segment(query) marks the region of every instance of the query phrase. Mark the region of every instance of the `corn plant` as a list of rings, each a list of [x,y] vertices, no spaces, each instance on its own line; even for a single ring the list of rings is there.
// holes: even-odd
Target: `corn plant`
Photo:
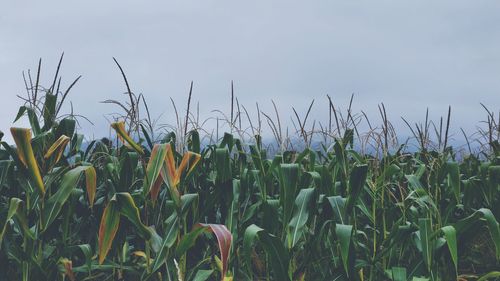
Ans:
[[[494,134],[486,134],[489,144],[480,156],[472,153],[459,161],[456,153],[446,140],[435,147],[428,145],[428,123],[416,127],[422,137],[419,150],[410,154],[402,148],[393,151],[389,150],[390,125],[386,118],[385,107],[380,107],[384,122],[380,136],[382,152],[374,156],[360,152],[354,145],[359,133],[353,125],[358,122],[349,109],[347,119],[337,118],[337,135],[328,135],[321,149],[314,149],[309,145],[299,152],[288,148],[276,125],[276,134],[283,149],[271,156],[258,134],[250,142],[228,132],[215,142],[203,143],[199,130],[187,130],[188,112],[179,137],[172,132],[155,141],[136,113],[131,112],[111,124],[114,136],[88,142],[76,131],[78,116],[72,114],[61,117],[59,112],[66,95],[60,95],[56,81],[48,90],[39,92],[37,81],[15,119],[27,117],[31,128],[10,128],[14,144],[3,142],[4,133],[0,133],[0,279],[13,280],[300,280],[401,280],[494,280],[499,278],[500,258],[500,148]],[[307,118],[301,119],[296,113],[300,135],[310,145],[311,139],[305,128]],[[126,83],[134,108],[138,104]],[[495,126],[494,116],[489,115],[490,126]],[[231,125],[239,119],[231,114]]]

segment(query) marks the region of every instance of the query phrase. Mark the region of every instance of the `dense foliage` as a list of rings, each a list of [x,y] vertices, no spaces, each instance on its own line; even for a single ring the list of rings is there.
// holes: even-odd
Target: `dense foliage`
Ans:
[[[228,133],[216,143],[202,146],[198,131],[193,130],[182,136],[186,141],[180,146],[175,134],[169,134],[155,143],[143,125],[129,129],[129,123],[117,122],[111,125],[116,133],[116,142],[105,139],[93,141],[82,147],[83,136],[76,133],[74,116],[59,118],[60,96],[49,92],[20,108],[18,117],[27,116],[32,129],[11,128],[11,133],[16,145],[0,142],[0,280],[328,280],[478,280],[492,280],[500,276],[500,152],[498,140],[493,139],[482,155],[470,155],[457,162],[453,148],[445,145],[442,150],[422,148],[414,153],[384,150],[380,158],[362,154],[353,149],[355,130],[346,128],[341,137],[332,139],[332,145],[316,150],[309,148],[300,151],[284,150],[269,158],[258,136],[249,144]]]

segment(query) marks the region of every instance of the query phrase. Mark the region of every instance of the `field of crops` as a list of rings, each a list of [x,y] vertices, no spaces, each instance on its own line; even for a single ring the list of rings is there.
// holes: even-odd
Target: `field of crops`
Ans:
[[[237,133],[227,133],[211,142],[205,143],[200,130],[187,128],[188,121],[178,130],[153,140],[149,124],[130,111],[111,125],[113,137],[84,142],[84,137],[76,132],[76,116],[59,114],[66,94],[54,85],[43,92],[32,86],[17,118],[26,118],[32,128],[13,128],[0,134],[0,140],[10,133],[14,143],[0,142],[0,280],[280,280],[394,280],[496,280],[500,275],[500,150],[498,121],[495,114],[488,112],[487,141],[475,152],[460,154],[447,143],[448,125],[437,129],[437,146],[427,143],[428,124],[412,127],[419,147],[416,152],[408,152],[404,144],[395,149],[389,149],[392,128],[386,119],[381,126],[376,153],[363,153],[353,145],[361,138],[353,122],[341,120],[334,111],[333,133],[314,149],[298,115],[298,135],[304,138],[304,147],[299,152],[284,145],[276,126],[273,132],[280,144],[276,154],[271,155],[258,135],[243,140]],[[129,90],[130,102],[125,108],[132,108],[140,102]],[[239,123],[231,110],[230,122]]]

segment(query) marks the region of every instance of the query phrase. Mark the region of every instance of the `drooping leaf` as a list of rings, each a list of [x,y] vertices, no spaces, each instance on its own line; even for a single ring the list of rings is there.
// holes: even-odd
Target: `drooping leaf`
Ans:
[[[191,231],[182,237],[176,248],[175,253],[177,257],[183,256],[185,252],[193,246],[200,234],[201,234],[206,231],[207,227],[203,227],[199,226],[200,227],[196,227]]]
[[[99,229],[98,244],[99,264],[102,264],[111,248],[112,243],[116,234],[118,230],[120,219],[120,215],[118,203],[114,196],[108,203],[103,213]]]
[[[336,223],[342,224],[346,224],[347,220],[345,212],[345,207],[346,199],[340,196],[330,196],[332,197],[327,197],[325,198],[332,211],[333,215],[333,218]]]
[[[62,207],[69,197],[71,193],[76,186],[83,172],[89,169],[93,169],[93,166],[79,166],[67,172],[66,172],[62,178],[61,183],[57,191],[46,201],[44,210],[43,211],[42,231],[45,231],[55,219],[56,219],[62,208]]]
[[[351,262],[352,258],[352,244],[351,240],[353,233],[353,226],[351,225],[336,224],[335,229],[336,236],[339,240],[340,249],[341,255],[341,259],[346,273],[349,278],[352,273],[352,266]]]
[[[85,169],[86,189],[89,202],[91,208],[92,208],[94,203],[96,191],[97,177],[95,168],[91,166],[88,167],[90,168]]]
[[[305,226],[309,218],[310,208],[314,201],[315,189],[313,188],[309,188],[305,189],[301,189],[295,201],[294,214],[288,225],[289,229],[288,236],[288,242],[289,248],[293,248],[299,240],[303,235]]]
[[[143,184],[143,190],[144,194],[151,192],[151,197],[154,203],[158,195],[161,183],[161,179],[158,179],[160,175],[161,169],[164,164],[167,151],[167,144],[155,144],[152,149],[150,158],[146,168],[145,178]]]
[[[140,236],[148,241],[152,236],[153,234],[149,228],[142,223],[140,218],[139,211],[131,195],[125,192],[117,193],[116,192],[115,196],[119,210],[119,213],[127,218],[137,229]]]
[[[127,132],[125,128],[125,123],[122,121],[119,122],[111,123],[111,127],[115,130],[122,141],[126,144],[127,144],[140,154],[143,156],[144,152],[141,146],[134,141],[133,140]]]
[[[50,158],[55,152],[54,163],[57,163],[60,159],[63,153],[66,146],[69,142],[70,138],[64,135],[61,135],[58,140],[51,145],[51,146],[47,151],[44,156],[45,160],[46,159]]]
[[[0,248],[1,250],[3,238],[5,234],[9,220],[11,220],[13,218],[17,211],[20,204],[21,204],[22,200],[18,198],[11,198],[9,202],[9,208],[7,214],[7,216],[0,233]]]
[[[492,280],[497,278],[500,277],[500,271],[492,271],[480,277],[477,281],[483,281]]]
[[[444,233],[445,237],[452,260],[455,267],[455,271],[459,270],[458,269],[458,261],[457,244],[456,229],[452,226],[445,226],[440,229]]]
[[[205,228],[209,230],[216,236],[218,242],[219,250],[221,254],[222,268],[222,276],[221,280],[224,280],[228,267],[229,258],[229,254],[232,242],[232,235],[225,225],[217,224],[199,224],[203,227],[207,227]]]
[[[275,279],[284,281],[291,280],[288,274],[289,254],[279,238],[266,232],[265,230],[253,224],[245,230],[243,242],[243,254],[245,258],[248,269],[251,267],[251,256],[252,246],[258,241],[261,243],[264,250],[268,254],[271,265],[271,270],[274,274]]]
[[[31,178],[34,182],[41,195],[45,195],[45,188],[39,168],[35,158],[31,144],[31,130],[22,128],[10,128],[11,132],[17,147],[18,156],[21,162],[27,167],[30,174]]]
[[[362,191],[366,181],[368,170],[368,165],[355,165],[352,169],[350,176],[348,193],[349,195],[346,202],[346,214],[351,214],[352,210]]]

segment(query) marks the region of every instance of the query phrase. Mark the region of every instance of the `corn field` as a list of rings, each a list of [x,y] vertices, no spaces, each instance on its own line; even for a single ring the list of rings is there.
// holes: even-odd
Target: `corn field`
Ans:
[[[226,133],[209,143],[204,142],[201,128],[188,129],[189,105],[184,125],[159,138],[153,138],[152,124],[138,117],[136,109],[140,101],[127,86],[130,99],[124,108],[130,110],[111,124],[113,137],[87,142],[77,131],[77,116],[59,113],[68,91],[60,91],[56,78],[51,87],[41,91],[37,77],[15,119],[26,118],[31,128],[9,128],[14,143],[3,142],[4,133],[0,132],[0,280],[197,280],[322,280],[401,281],[500,280],[500,151],[498,122],[495,115],[488,111],[488,130],[479,152],[460,157],[447,140],[448,126],[440,124],[438,145],[428,145],[429,124],[410,126],[419,146],[415,152],[406,152],[405,145],[389,150],[392,127],[385,118],[381,128],[376,154],[363,153],[353,145],[365,139],[357,132],[355,118],[349,113],[344,120],[335,113],[329,122],[338,125],[335,135],[327,135],[318,150],[310,145],[312,137],[305,132],[306,119],[297,118],[299,136],[303,138],[305,146],[302,150],[289,149],[277,125],[273,131],[280,149],[271,156],[259,133],[246,140],[237,133]],[[231,108],[230,124],[237,124],[240,113],[235,117]],[[271,129],[275,123],[266,115]]]

